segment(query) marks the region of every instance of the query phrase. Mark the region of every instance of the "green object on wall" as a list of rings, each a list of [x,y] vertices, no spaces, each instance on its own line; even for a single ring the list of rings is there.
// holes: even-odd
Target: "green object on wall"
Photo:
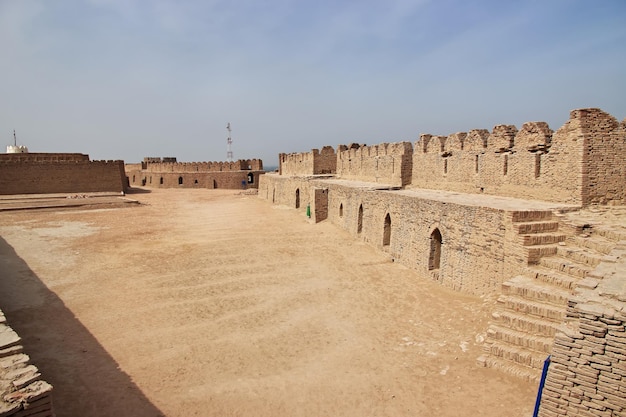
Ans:
[[[306,210],[307,217],[310,218],[311,216],[310,204],[308,204]]]

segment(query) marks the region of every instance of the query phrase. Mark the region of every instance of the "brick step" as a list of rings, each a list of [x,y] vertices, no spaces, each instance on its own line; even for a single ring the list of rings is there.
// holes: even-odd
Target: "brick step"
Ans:
[[[551,352],[554,339],[550,337],[535,335],[525,332],[516,330],[506,327],[500,326],[496,324],[492,324],[487,331],[487,341],[496,342],[501,342],[518,347],[548,354]]]
[[[532,211],[516,211],[512,212],[512,222],[516,223],[527,222],[539,221],[546,220],[551,220],[553,216],[552,211],[530,210]]]
[[[571,296],[571,292],[565,289],[544,283],[525,276],[517,276],[501,284],[503,294],[517,296],[526,299],[563,306],[567,305],[568,300]]]
[[[513,226],[517,229],[518,234],[523,235],[527,234],[542,233],[556,232],[559,227],[559,221],[535,221],[537,222],[518,223]]]
[[[577,236],[571,236],[565,241],[575,247],[590,249],[598,253],[604,254],[608,254],[612,251],[616,244],[616,242],[612,241],[600,236],[597,236],[594,231],[594,234],[589,237]]]
[[[521,235],[521,241],[523,246],[534,246],[549,245],[554,244],[565,241],[567,236],[565,234],[545,233],[535,233],[533,234]]]
[[[506,373],[520,378],[528,382],[539,382],[541,375],[541,369],[536,369],[528,366],[522,365],[512,361],[489,355],[483,355],[476,360],[479,366],[491,368],[506,372]]]
[[[558,256],[552,256],[550,257],[546,257],[539,259],[539,265],[574,277],[583,278],[587,276],[587,274],[594,269],[591,267],[580,264],[569,259]]]
[[[562,321],[565,316],[566,306],[559,306],[535,301],[531,301],[520,297],[509,295],[501,295],[497,300],[498,305],[503,309],[509,310],[526,314],[541,318],[546,318],[553,321]]]
[[[504,310],[491,313],[496,325],[505,326],[512,329],[546,337],[554,338],[555,335],[560,322],[555,322],[542,318],[534,317],[508,310]]]
[[[534,275],[535,280],[543,282],[568,290],[572,290],[576,287],[576,283],[581,279],[579,277],[575,277],[556,271],[552,269],[537,265],[535,265],[530,268],[530,270]]]
[[[626,240],[626,230],[606,229],[594,229],[593,236],[601,236],[606,239],[615,243]]]
[[[539,245],[537,246],[525,246],[524,248],[527,253],[526,257],[529,265],[536,264],[544,257],[556,255],[557,251],[557,245]]]
[[[571,260],[577,263],[582,264],[586,266],[593,267],[597,266],[602,260],[605,255],[596,253],[595,251],[590,251],[589,249],[577,247],[567,246],[559,246],[557,249],[557,255],[564,258]]]
[[[491,358],[495,358],[509,362],[512,364],[517,364],[536,369],[541,370],[544,362],[548,354],[544,352],[538,352],[501,342],[496,341],[489,343],[485,343],[483,347],[483,352],[487,354]]]

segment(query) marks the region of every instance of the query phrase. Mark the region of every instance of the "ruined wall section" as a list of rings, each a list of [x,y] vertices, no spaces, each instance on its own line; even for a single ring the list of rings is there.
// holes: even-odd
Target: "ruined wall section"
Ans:
[[[539,417],[550,417],[575,415],[624,416],[626,411],[626,300],[623,296],[626,292],[626,242],[622,242],[596,270],[602,272],[604,279],[587,278],[579,284],[577,294],[570,299],[565,324],[556,335],[549,369],[544,388]]]
[[[41,374],[35,365],[29,363],[30,359],[23,351],[21,339],[13,329],[7,325],[4,314],[0,310],[0,394],[0,415],[4,417],[54,416],[52,397],[53,387],[41,379]]]
[[[413,155],[413,148],[410,142],[399,142],[395,143],[384,143],[371,146],[349,147],[339,147],[337,154],[337,176],[342,179],[361,181],[384,184],[399,187],[405,186],[411,182]]]
[[[626,157],[626,119],[620,124],[613,116],[598,109],[573,110],[572,118],[578,121],[578,130],[582,133],[584,142],[582,175],[583,199],[583,205],[596,204],[626,204],[626,165],[624,161]]]
[[[121,193],[126,191],[126,182],[123,161],[56,160],[51,159],[39,161],[5,161],[0,158],[0,194],[33,194],[66,193],[107,192]]]
[[[283,153],[279,154],[279,174],[289,176],[300,176],[324,174],[333,174],[336,172],[337,158],[333,147],[329,146],[324,146],[321,151],[317,149],[313,149],[309,152],[287,154]]]

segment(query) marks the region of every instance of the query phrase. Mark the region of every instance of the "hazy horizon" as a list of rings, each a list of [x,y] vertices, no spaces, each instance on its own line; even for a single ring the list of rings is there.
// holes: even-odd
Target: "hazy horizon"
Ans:
[[[304,152],[327,145],[416,141],[422,133],[442,135],[479,128],[492,129],[494,125],[546,121],[554,131],[566,122],[572,109],[598,107],[621,120],[626,116],[626,96],[623,91],[626,68],[626,1],[616,0],[596,2],[565,0],[504,2],[492,0],[475,2],[419,0],[303,2],[294,0],[177,1],[159,0],[0,0],[1,95],[0,114],[0,146],[12,145],[15,128],[19,145],[25,145],[33,152],[76,152],[89,154],[92,159],[122,159],[127,162],[139,162],[146,156],[174,156],[180,161],[226,161],[227,123],[231,123],[234,159],[261,158],[266,166],[276,166],[279,153]]]

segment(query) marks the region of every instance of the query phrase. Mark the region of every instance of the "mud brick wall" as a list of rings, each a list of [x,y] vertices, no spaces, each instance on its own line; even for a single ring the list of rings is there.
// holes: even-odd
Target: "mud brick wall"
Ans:
[[[126,191],[126,185],[123,161],[100,161],[78,160],[55,160],[49,158],[44,160],[8,161],[0,160],[0,194],[35,194],[60,193],[109,192],[120,193]]]
[[[0,310],[0,416],[7,417],[54,417],[54,413],[52,401],[52,386],[41,379],[41,375],[36,367],[29,363],[30,359],[23,351],[20,337],[7,325],[4,314]]]
[[[313,149],[309,152],[287,154],[283,153],[279,154],[279,172],[282,175],[292,175],[296,176],[326,174],[334,174],[336,171],[337,161],[337,157],[332,146],[324,146],[321,151],[317,149]]]
[[[338,178],[385,184],[401,187],[411,183],[413,156],[413,148],[410,142],[399,142],[397,143],[383,143],[378,145],[354,147],[339,147],[337,154],[337,174]]]

